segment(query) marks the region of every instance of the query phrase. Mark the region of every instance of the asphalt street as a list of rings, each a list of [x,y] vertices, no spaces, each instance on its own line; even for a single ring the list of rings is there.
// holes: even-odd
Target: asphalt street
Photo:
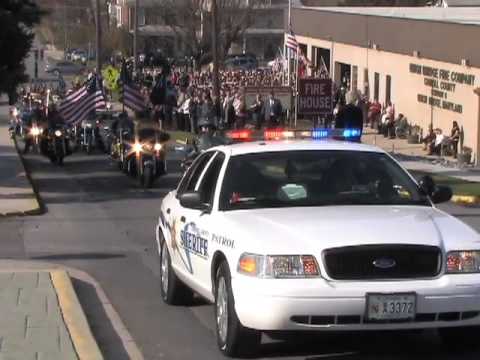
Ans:
[[[161,302],[159,283],[159,266],[154,236],[154,230],[162,197],[175,186],[180,175],[179,154],[171,155],[169,161],[169,175],[158,180],[153,189],[146,191],[139,189],[135,181],[117,170],[104,154],[98,153],[91,155],[76,153],[66,159],[64,167],[56,167],[40,155],[26,155],[26,163],[48,211],[42,216],[0,219],[0,258],[34,259],[67,265],[87,272],[99,282],[147,359],[223,359],[217,349],[214,336],[213,306],[200,300],[190,307],[168,307]],[[320,334],[289,336],[286,341],[264,337],[258,358],[266,359],[369,359],[480,359],[480,353],[455,353],[444,351],[434,330],[417,333],[384,333],[324,335]],[[480,210],[447,205],[445,209],[474,227],[480,230]],[[91,291],[83,284],[76,282],[76,286],[81,302],[86,306],[87,316],[96,312],[89,308],[96,306]],[[121,359],[119,348],[110,350],[103,340],[116,335],[101,332],[93,326],[101,347],[110,359]],[[90,319],[93,324],[100,319]]]

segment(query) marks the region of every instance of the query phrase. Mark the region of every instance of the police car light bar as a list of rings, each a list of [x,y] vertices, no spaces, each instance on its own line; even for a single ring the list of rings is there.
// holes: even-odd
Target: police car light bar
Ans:
[[[362,133],[361,129],[355,128],[335,129],[325,128],[312,129],[312,139],[325,139],[329,138],[336,139],[345,139],[356,138],[360,137]]]
[[[293,138],[295,138],[295,132],[296,131],[277,128],[275,129],[266,129],[264,132],[264,140],[283,140]]]
[[[299,139],[312,139],[316,140],[321,139],[347,139],[356,138],[360,137],[362,133],[361,129],[355,128],[336,129],[330,128],[318,128],[310,130],[299,130],[277,129],[269,129],[265,130],[264,135],[264,140],[274,140]]]
[[[227,132],[226,135],[231,139],[235,141],[251,141],[252,139],[252,130],[246,129],[243,129],[239,130],[232,130]]]

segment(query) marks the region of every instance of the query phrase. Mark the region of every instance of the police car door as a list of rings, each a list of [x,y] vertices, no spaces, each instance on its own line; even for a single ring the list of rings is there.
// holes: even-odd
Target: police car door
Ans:
[[[178,200],[183,193],[195,191],[202,175],[205,171],[211,160],[214,156],[216,152],[206,152],[196,159],[183,177],[178,187],[175,204],[173,204],[171,209],[172,217],[172,234],[175,238],[172,244],[172,252],[171,256],[172,262],[182,277],[187,278],[196,277],[195,268],[194,264],[197,257],[203,259],[205,258],[209,248],[205,248],[206,243],[201,241],[201,237],[198,233],[196,221],[202,211],[183,207]]]
[[[212,244],[212,235],[216,233],[221,233],[219,223],[215,221],[215,212],[213,208],[215,193],[218,185],[218,181],[221,170],[225,160],[225,154],[219,151],[214,156],[210,161],[207,167],[201,176],[196,186],[195,191],[199,193],[202,203],[206,205],[206,210],[195,212],[197,213],[190,212],[189,216],[191,216],[196,225],[199,235],[201,250],[204,250],[203,257],[196,257],[194,262],[194,270],[196,273],[195,279],[200,283],[203,291],[207,294],[211,291],[211,262],[214,251],[214,244]]]

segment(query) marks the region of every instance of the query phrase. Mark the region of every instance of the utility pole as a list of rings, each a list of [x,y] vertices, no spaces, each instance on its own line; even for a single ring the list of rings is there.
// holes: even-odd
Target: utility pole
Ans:
[[[97,75],[101,74],[102,59],[101,58],[101,26],[100,5],[100,0],[96,0],[96,63]]]
[[[64,59],[66,59],[68,43],[67,40],[67,0],[64,0],[64,6],[63,19],[64,25],[63,23],[64,31]]]
[[[138,0],[135,0],[134,7],[134,24],[133,43],[133,47],[134,67],[134,71],[138,70],[137,69],[138,53],[137,55],[138,47]]]
[[[213,63],[213,95],[217,102],[219,98],[219,79],[218,56],[218,26],[217,5],[216,0],[211,0],[212,20],[212,41]]]

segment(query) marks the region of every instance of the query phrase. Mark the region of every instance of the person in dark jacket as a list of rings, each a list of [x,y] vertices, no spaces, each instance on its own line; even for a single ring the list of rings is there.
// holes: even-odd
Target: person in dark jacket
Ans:
[[[272,91],[269,96],[265,103],[264,110],[265,118],[267,126],[271,127],[278,126],[280,122],[283,111],[282,105],[279,99],[275,98],[273,91]]]
[[[360,129],[360,135],[355,137],[350,138],[351,141],[360,142],[361,134],[363,130],[363,113],[361,108],[352,103],[350,103],[340,108],[337,114],[335,122],[335,128],[340,129]]]
[[[256,130],[262,129],[261,128],[263,124],[264,114],[263,115],[264,107],[264,103],[261,94],[256,94],[256,99],[254,103],[250,108],[255,125]]]

